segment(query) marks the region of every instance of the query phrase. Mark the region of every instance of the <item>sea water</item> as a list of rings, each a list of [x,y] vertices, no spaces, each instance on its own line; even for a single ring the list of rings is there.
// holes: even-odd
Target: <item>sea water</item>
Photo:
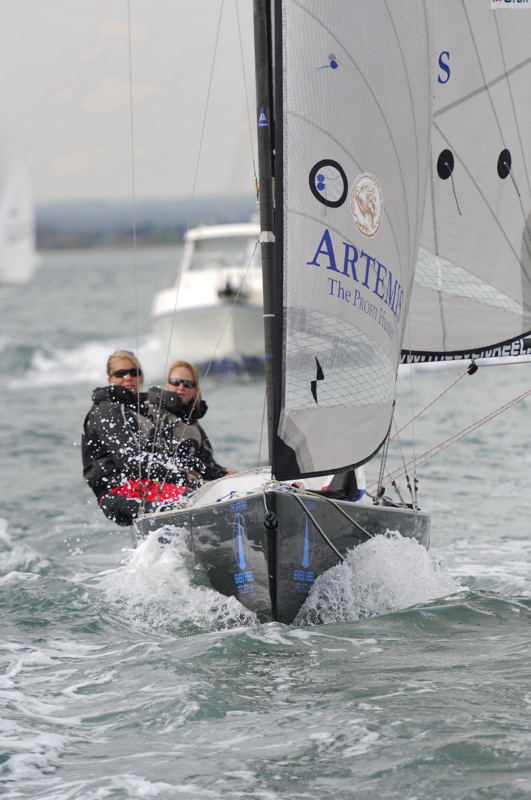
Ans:
[[[213,592],[179,540],[164,549],[153,536],[133,550],[129,530],[113,526],[101,513],[81,477],[80,432],[93,386],[104,384],[104,360],[116,346],[138,350],[150,382],[160,381],[166,356],[152,336],[149,310],[154,291],[171,282],[179,259],[178,249],[136,251],[92,251],[49,254],[30,285],[0,291],[0,350],[2,429],[0,540],[0,594],[2,634],[0,646],[0,793],[8,800],[100,800],[104,798],[240,798],[260,800],[326,798],[421,800],[517,800],[531,797],[531,461],[529,397],[417,468],[420,505],[432,514],[431,550],[387,532],[351,552],[346,561],[319,579],[296,625],[261,624],[237,602]],[[407,429],[391,465],[421,454],[530,387],[530,364],[505,368],[486,367],[463,378],[414,423],[414,445]],[[207,378],[204,387],[209,410],[204,422],[219,461],[234,468],[251,468],[265,459],[262,380],[234,377],[222,380]],[[464,372],[461,365],[445,369],[416,369],[399,379],[398,427]]]

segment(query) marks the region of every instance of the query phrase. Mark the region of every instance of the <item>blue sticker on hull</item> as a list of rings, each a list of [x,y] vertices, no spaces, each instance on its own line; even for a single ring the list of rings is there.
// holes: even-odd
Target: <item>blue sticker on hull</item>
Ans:
[[[313,525],[306,514],[303,515],[299,529],[299,567],[293,570],[292,577],[294,591],[298,592],[307,593],[310,589],[315,579],[315,573],[311,568],[314,551],[315,537],[315,529]]]
[[[248,551],[249,550],[246,525],[244,516],[240,513],[235,514],[232,531],[234,556],[238,571],[233,574],[234,580],[238,594],[248,593],[253,591],[254,587],[254,576],[252,570],[247,569]]]

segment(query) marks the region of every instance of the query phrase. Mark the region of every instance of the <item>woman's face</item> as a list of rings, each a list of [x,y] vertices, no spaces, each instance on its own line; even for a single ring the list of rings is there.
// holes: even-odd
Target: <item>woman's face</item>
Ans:
[[[137,371],[138,369],[135,363],[128,358],[117,358],[112,363],[112,372],[108,379],[108,384],[122,386],[137,394],[142,384],[142,374],[135,377],[129,372],[132,370]],[[126,370],[125,375],[120,374]]]
[[[170,374],[169,379],[166,383],[164,389],[170,391],[175,392],[182,400],[184,405],[188,405],[193,399],[197,391],[197,389],[192,372],[186,367],[181,366],[173,369]],[[191,387],[187,387],[181,381],[191,381],[194,385]],[[169,380],[179,380],[181,383],[177,386],[170,383]]]

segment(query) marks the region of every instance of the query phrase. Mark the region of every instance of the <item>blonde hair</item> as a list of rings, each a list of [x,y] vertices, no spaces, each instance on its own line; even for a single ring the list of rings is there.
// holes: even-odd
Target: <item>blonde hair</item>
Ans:
[[[140,370],[140,374],[143,382],[143,371],[137,357],[130,351],[120,349],[115,351],[108,357],[106,367],[108,377],[110,377],[113,371],[113,365],[115,361],[123,359],[128,359]]]
[[[168,371],[168,380],[171,376],[172,370],[182,367],[188,369],[191,373],[196,384],[193,401],[196,404],[201,402],[200,381],[200,375],[197,367],[189,362],[182,360],[176,360],[171,365]]]

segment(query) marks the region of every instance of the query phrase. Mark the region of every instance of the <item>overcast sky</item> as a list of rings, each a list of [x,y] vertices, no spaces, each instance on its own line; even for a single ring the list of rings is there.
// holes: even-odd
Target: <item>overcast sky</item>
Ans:
[[[0,116],[0,165],[2,174],[18,157],[26,160],[36,202],[74,198],[130,198],[132,191],[133,174],[131,153],[134,149],[134,190],[138,197],[191,196],[220,9],[223,5],[222,25],[197,186],[198,195],[253,192],[251,150],[236,13],[236,0],[79,0],[0,0],[0,81],[3,104]],[[252,0],[237,0],[248,88],[251,93],[251,126],[255,129]],[[131,14],[133,126],[131,121],[128,8]]]

